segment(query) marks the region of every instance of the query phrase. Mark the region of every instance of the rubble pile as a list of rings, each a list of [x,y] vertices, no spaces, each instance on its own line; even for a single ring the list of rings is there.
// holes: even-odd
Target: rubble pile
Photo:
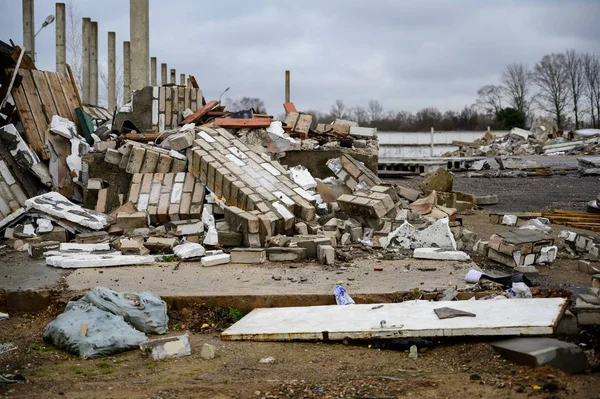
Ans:
[[[600,154],[600,129],[583,129],[572,132],[564,132],[556,129],[555,123],[537,119],[534,123],[531,130],[516,128],[511,129],[509,133],[503,136],[497,137],[488,132],[481,138],[470,143],[462,142],[453,142],[459,149],[452,152],[445,153],[443,157],[476,157],[480,156],[489,157],[535,155],[543,154],[548,155],[595,155]]]

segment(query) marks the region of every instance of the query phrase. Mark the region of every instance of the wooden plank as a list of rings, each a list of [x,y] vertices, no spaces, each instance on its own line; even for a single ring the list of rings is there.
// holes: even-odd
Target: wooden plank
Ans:
[[[52,97],[48,83],[45,76],[44,72],[39,70],[32,70],[31,72],[33,81],[39,95],[41,102],[41,106],[45,116],[48,124],[50,123],[54,115],[65,116],[60,115]]]
[[[199,89],[199,86],[194,76],[190,75],[190,81],[192,85],[193,88],[195,89]]]
[[[77,98],[77,102],[79,106],[81,109],[83,105],[81,99],[80,94],[78,90],[71,67],[69,64],[66,64],[67,71],[68,73],[69,79],[73,88]]]
[[[46,71],[44,73],[47,81],[49,85],[51,94],[59,115],[66,118],[69,118],[71,114],[67,103],[61,88],[58,76],[54,73]]]
[[[293,102],[287,102],[289,103],[284,103],[283,106],[286,112],[286,113],[293,112],[298,112]]]
[[[422,337],[461,336],[544,335],[551,335],[567,305],[567,298],[537,298],[502,301],[455,301],[451,303],[452,308],[476,314],[476,317],[462,317],[450,319],[437,319],[434,309],[451,305],[423,300],[377,305],[377,304],[317,306],[256,309],[221,334],[222,340],[282,341],[301,340],[331,340]]]
[[[75,110],[77,108],[79,108],[79,104],[75,90],[69,78],[66,74],[56,73],[60,83],[62,91],[69,109],[69,115],[68,119],[74,122],[76,125],[79,133],[81,133],[81,129]]]
[[[43,151],[43,146],[45,142],[45,132],[48,126],[40,102],[31,74],[31,70],[27,70],[25,71],[21,71],[23,77],[22,84],[27,102],[37,128],[37,135],[40,143],[35,142],[34,146],[39,146],[39,149],[32,146],[39,155],[42,155]],[[31,145],[31,142],[27,142]]]
[[[40,139],[35,121],[28,104],[23,87],[21,86],[12,89],[12,93],[21,121],[23,125],[25,138],[31,149],[39,155],[43,154],[43,144]],[[43,159],[48,159],[47,157]]]
[[[183,121],[183,124],[194,123],[196,123],[200,121],[200,119],[220,103],[216,100],[213,100],[208,103],[193,114],[191,115]]]
[[[264,128],[269,127],[271,123],[271,119],[265,118],[239,119],[233,118],[216,118],[213,125],[225,128],[240,128],[249,127]]]

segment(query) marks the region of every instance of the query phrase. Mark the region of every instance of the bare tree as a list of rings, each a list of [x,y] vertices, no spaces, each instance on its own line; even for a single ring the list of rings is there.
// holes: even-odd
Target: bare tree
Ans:
[[[101,67],[99,67],[99,76],[102,83],[102,89],[99,95],[99,104],[104,106],[108,106],[108,92],[109,88],[108,81],[108,60],[103,58],[100,62]],[[115,97],[117,108],[121,103],[122,98],[123,100],[123,92],[124,88],[123,83],[123,65],[121,61],[120,63],[118,54],[115,61],[116,63],[115,79],[116,93],[116,99]],[[112,112],[115,110],[110,110],[108,111]]]
[[[583,66],[585,78],[587,99],[591,117],[591,125],[596,128],[600,126],[600,59],[594,54],[585,54],[583,58]]]
[[[475,105],[486,112],[496,114],[502,109],[502,98],[503,90],[501,86],[493,85],[485,85],[477,91],[478,98]]]
[[[368,104],[368,111],[370,122],[372,123],[377,121],[380,120],[383,114],[383,106],[376,100],[371,100]]]
[[[67,2],[66,9],[66,52],[67,62],[71,67],[78,90],[82,93],[83,87],[82,64],[82,17],[77,3],[71,0]]]
[[[368,121],[368,115],[367,111],[364,107],[360,106],[355,106],[357,107],[352,108],[350,112],[351,112],[353,118],[359,125],[363,125],[367,123]]]
[[[514,63],[507,66],[502,76],[502,88],[510,106],[526,115],[529,113],[531,102],[529,95],[531,84],[531,73],[527,65]]]
[[[332,105],[330,113],[333,118],[337,118],[342,119],[347,117],[346,107],[343,101],[338,99],[336,101],[334,105]]]
[[[565,121],[569,90],[567,68],[566,70],[565,54],[554,54],[544,56],[535,66],[533,78],[535,83],[540,90],[540,94],[538,103],[542,109],[554,115],[558,128],[562,128]]]
[[[568,79],[570,99],[573,106],[573,111],[575,119],[575,127],[577,130],[580,126],[580,109],[579,105],[585,90],[585,74],[582,55],[577,53],[573,49],[565,51],[565,66]]]

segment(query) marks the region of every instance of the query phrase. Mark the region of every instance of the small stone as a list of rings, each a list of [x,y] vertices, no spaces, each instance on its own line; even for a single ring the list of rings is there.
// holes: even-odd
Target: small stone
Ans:
[[[412,345],[410,348],[409,353],[409,358],[418,358],[418,349],[416,345]]]
[[[205,343],[202,348],[201,353],[201,357],[206,360],[210,360],[215,358],[215,347],[207,343]]]
[[[260,359],[259,363],[273,363],[275,362],[275,358],[271,357],[268,357]]]

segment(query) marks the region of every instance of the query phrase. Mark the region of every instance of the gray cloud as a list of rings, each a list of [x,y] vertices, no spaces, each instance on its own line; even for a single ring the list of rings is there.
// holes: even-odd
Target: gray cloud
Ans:
[[[477,89],[484,84],[497,83],[505,65],[520,61],[532,66],[546,53],[563,51],[568,48],[600,54],[600,27],[594,19],[600,14],[600,2],[591,0],[561,1],[518,1],[432,0],[412,1],[382,0],[369,2],[354,0],[305,1],[301,3],[281,0],[202,2],[195,0],[161,1],[151,0],[151,54],[179,72],[195,75],[207,98],[215,98],[229,85],[231,97],[254,96],[262,98],[270,112],[277,115],[282,111],[284,70],[292,70],[292,99],[299,109],[316,109],[327,111],[336,99],[342,99],[350,106],[365,104],[371,99],[378,99],[386,109],[404,109],[414,111],[426,106],[457,110],[474,101]],[[129,2],[125,0],[75,0],[81,15],[99,21],[101,60],[106,58],[106,31],[117,31],[118,55],[122,53],[121,42],[129,39]],[[0,0],[0,39],[21,42],[21,2],[17,0]],[[38,67],[54,70],[54,28],[46,28],[37,38]],[[36,23],[41,24],[46,15],[54,12],[54,1],[38,0],[36,4]]]

